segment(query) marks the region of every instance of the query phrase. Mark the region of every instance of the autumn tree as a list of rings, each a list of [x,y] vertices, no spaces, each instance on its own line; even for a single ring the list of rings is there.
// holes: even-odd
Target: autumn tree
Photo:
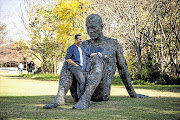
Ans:
[[[151,27],[153,24],[151,20],[149,20],[151,17],[154,9],[152,5],[147,1],[138,0],[138,1],[127,0],[123,1],[119,0],[107,0],[103,1],[96,1],[96,2],[93,8],[96,11],[101,15],[105,22],[104,21],[105,30],[107,34],[107,36],[114,37],[118,39],[124,45],[125,49],[131,52],[134,52],[136,56],[136,62],[137,60],[136,66],[139,72],[141,71],[142,65],[142,51],[149,43],[152,39],[153,34],[152,33],[152,28],[154,27]]]
[[[56,63],[65,56],[66,48],[74,42],[74,35],[78,33],[83,33],[83,29],[81,25],[83,24],[84,20],[83,16],[83,12],[87,9],[85,8],[86,2],[81,1],[77,0],[59,0],[56,5],[43,7],[39,5],[34,7],[35,8],[34,13],[35,14],[31,15],[30,22],[31,35],[32,41],[31,40],[32,50],[32,54],[37,57],[42,61],[42,64],[44,72],[47,72],[52,73],[54,70],[54,64],[58,64]]]
[[[0,43],[1,45],[4,41],[6,34],[7,36],[6,25],[2,24],[1,24],[0,25]]]
[[[58,4],[56,4],[54,8],[55,12],[58,17],[58,22],[56,31],[57,35],[57,40],[61,45],[62,57],[64,57],[67,49],[70,45],[74,43],[74,38],[75,34],[79,33],[83,35],[83,37],[85,37],[84,32],[84,27],[83,29],[85,18],[85,13],[87,10],[87,5],[88,3],[82,0],[58,0]]]
[[[157,21],[156,29],[160,32],[157,32],[157,39],[156,39],[159,43],[159,47],[157,47],[156,53],[159,53],[161,65],[162,67],[162,71],[164,72],[168,70],[167,68],[169,68],[170,72],[178,76],[179,74],[179,60],[180,56],[179,55],[180,37],[179,29],[180,27],[180,22],[179,13],[180,15],[179,8],[179,1],[177,0],[170,0],[172,1],[166,0],[159,0],[161,1],[156,2],[157,8],[156,14],[158,22]]]

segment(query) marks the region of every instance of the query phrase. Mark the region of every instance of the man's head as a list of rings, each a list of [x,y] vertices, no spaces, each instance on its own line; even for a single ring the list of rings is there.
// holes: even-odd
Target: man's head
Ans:
[[[82,44],[82,36],[80,34],[76,34],[75,37],[75,43],[78,47],[79,46]]]
[[[86,18],[86,22],[87,32],[89,35],[91,39],[95,40],[99,38],[99,37],[102,33],[103,25],[102,20],[100,16],[96,14],[92,14],[90,15]]]

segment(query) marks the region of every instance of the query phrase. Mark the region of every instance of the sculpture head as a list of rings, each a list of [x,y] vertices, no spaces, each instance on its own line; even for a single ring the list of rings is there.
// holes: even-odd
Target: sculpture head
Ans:
[[[92,40],[96,40],[102,35],[103,25],[102,20],[100,16],[96,14],[92,14],[90,15],[86,18],[86,22],[87,32]]]

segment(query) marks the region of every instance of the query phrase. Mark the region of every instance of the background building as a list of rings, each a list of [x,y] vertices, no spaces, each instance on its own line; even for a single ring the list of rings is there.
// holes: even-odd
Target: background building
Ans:
[[[21,61],[23,63],[24,67],[24,72],[22,73],[26,73],[27,71],[27,58],[20,49],[15,47],[15,45],[19,42],[9,42],[11,43],[1,44],[0,47],[0,74],[18,74],[18,65]]]

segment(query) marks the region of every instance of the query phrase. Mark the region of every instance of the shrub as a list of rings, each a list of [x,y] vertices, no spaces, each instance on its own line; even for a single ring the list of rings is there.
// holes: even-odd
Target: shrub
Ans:
[[[42,74],[32,74],[34,75],[30,74],[31,75],[27,74],[23,74],[22,77],[26,77],[35,79],[48,80],[59,80],[59,75],[55,74],[46,74],[40,73]]]
[[[155,82],[159,80],[161,76],[160,71],[160,64],[153,62],[151,57],[149,56],[147,61],[142,65],[142,70],[138,73],[137,73],[133,76],[135,76],[135,81],[136,79],[135,83],[143,84],[147,83],[146,82],[149,83],[157,83]],[[143,81],[146,83],[141,82],[139,82],[139,80]]]
[[[163,85],[180,85],[180,78],[176,76],[172,76],[167,74],[168,73],[163,72],[161,75],[160,79],[156,81],[156,84]]]
[[[115,75],[113,79],[112,84],[117,85],[123,85],[123,83],[119,75]]]
[[[138,79],[140,80],[134,80],[133,79],[132,84],[137,85],[149,85],[153,84],[153,83],[142,81],[144,80]]]

